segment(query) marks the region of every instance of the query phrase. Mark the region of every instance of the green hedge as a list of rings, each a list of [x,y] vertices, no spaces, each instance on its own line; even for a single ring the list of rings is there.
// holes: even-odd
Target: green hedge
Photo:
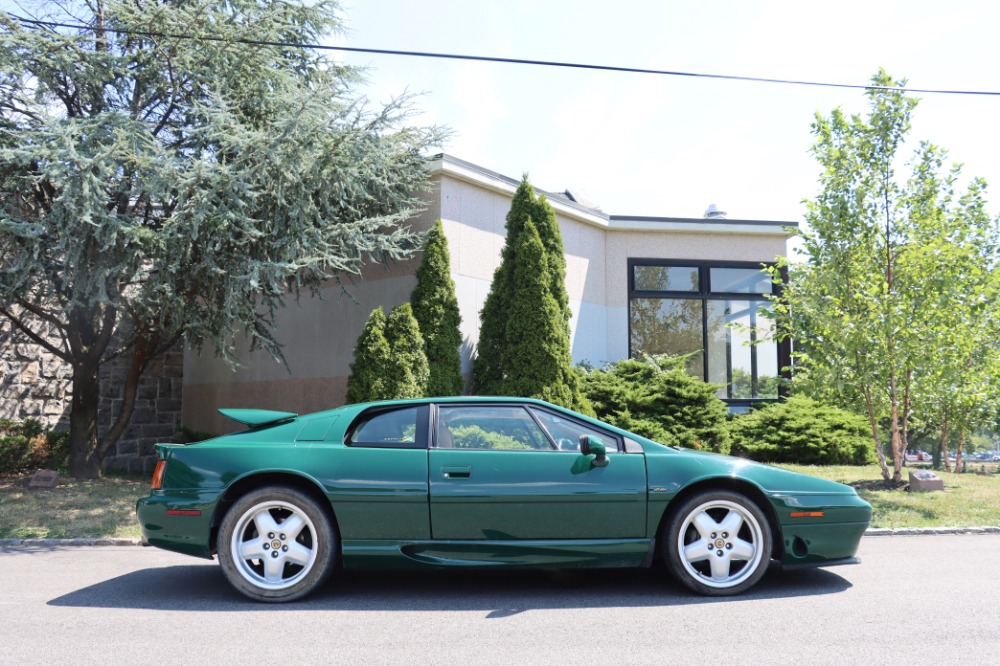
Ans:
[[[793,397],[781,403],[775,403],[734,418],[730,425],[733,454],[763,462],[821,465],[866,465],[875,461],[870,428],[865,418],[835,407],[830,407],[804,397]]]
[[[591,370],[584,375],[584,392],[593,405],[597,418],[663,444],[728,453],[730,449],[726,406],[714,393],[719,388],[688,375],[684,369],[688,357],[648,356],[641,360],[625,360],[609,364],[602,370]]]
[[[15,474],[40,469],[64,469],[68,466],[69,448],[69,433],[47,431],[38,420],[26,419],[22,423],[0,418],[0,474]]]

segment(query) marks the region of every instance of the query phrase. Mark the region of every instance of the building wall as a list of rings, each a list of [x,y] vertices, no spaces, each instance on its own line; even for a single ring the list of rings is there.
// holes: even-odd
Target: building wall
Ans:
[[[324,289],[322,301],[305,298],[278,313],[276,336],[284,345],[288,368],[261,352],[241,354],[242,366],[234,369],[208,354],[186,353],[184,368],[183,423],[191,429],[223,433],[236,427],[215,412],[220,407],[268,408],[303,413],[342,405],[354,345],[372,309],[381,305],[386,311],[408,300],[414,285],[419,256],[390,268],[367,267],[355,285],[348,287],[354,300],[342,295],[336,284]],[[777,227],[762,230],[757,226],[703,224],[699,221],[665,222],[618,222],[599,211],[588,210],[555,195],[550,198],[560,226],[567,260],[566,285],[571,307],[571,347],[574,361],[601,364],[628,356],[628,258],[655,258],[768,261],[785,252],[786,234]],[[414,222],[414,228],[427,229],[440,217],[449,245],[452,273],[462,317],[462,369],[471,374],[472,354],[479,337],[479,313],[485,301],[504,243],[506,218],[518,181],[463,163],[449,163],[447,158],[435,172],[426,210]]]
[[[409,261],[392,264],[387,268],[379,264],[366,266],[353,281],[345,280],[343,286],[331,282],[322,290],[320,299],[304,293],[297,304],[293,298],[276,316],[275,338],[282,344],[287,367],[260,350],[249,352],[247,339],[239,332],[235,337],[241,365],[232,368],[206,348],[199,353],[188,349],[184,360],[183,425],[193,430],[212,433],[223,433],[237,429],[236,424],[218,414],[217,409],[228,407],[271,409],[304,413],[331,408],[343,404],[355,343],[373,309],[380,306],[386,311],[407,301],[416,283],[415,274],[420,259],[419,255]],[[429,196],[427,209],[411,222],[414,229],[427,230],[440,216],[436,186]]]

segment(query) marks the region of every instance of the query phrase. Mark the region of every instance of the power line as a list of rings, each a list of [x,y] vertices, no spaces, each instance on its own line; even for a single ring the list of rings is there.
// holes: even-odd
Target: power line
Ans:
[[[102,27],[103,32],[142,37],[151,37],[195,41],[206,41],[263,46],[296,48],[370,54],[526,65],[667,76],[819,87],[866,90],[879,90],[915,93],[981,96],[1000,96],[1000,91],[983,91],[938,89],[834,83],[775,78],[703,73],[554,61],[444,53],[324,45],[185,34]],[[92,26],[29,19],[8,13],[9,17],[22,23],[39,27],[93,30]]]

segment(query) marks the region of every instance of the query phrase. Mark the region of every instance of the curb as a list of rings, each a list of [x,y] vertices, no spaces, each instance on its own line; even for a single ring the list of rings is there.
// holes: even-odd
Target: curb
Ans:
[[[968,534],[972,535],[979,534],[1000,534],[1000,527],[966,527],[962,528],[948,527],[934,527],[930,528],[869,528],[863,536],[868,537],[891,536],[945,535]]]
[[[24,539],[0,539],[0,548],[35,548],[80,547],[135,546],[141,545],[141,540],[133,538],[81,538],[59,539],[26,538]],[[864,533],[863,537],[912,536],[1000,534],[1000,527],[933,527],[931,528],[870,528]]]
[[[0,539],[0,548],[46,548],[69,547],[104,546],[136,546],[141,545],[140,539],[130,538],[73,538],[63,539],[31,538],[23,539]]]

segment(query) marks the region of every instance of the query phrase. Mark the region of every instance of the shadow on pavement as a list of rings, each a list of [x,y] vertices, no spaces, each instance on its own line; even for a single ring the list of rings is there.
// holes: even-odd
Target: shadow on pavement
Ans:
[[[834,594],[848,590],[852,584],[836,574],[822,569],[783,571],[774,565],[762,581],[747,593],[737,597],[708,598],[694,595],[672,580],[663,569],[537,570],[433,570],[379,571],[337,570],[324,587],[301,601],[288,604],[263,604],[249,601],[231,588],[215,563],[144,569],[92,585],[48,601],[51,606],[73,607],[199,611],[268,611],[293,610],[368,611],[484,611],[490,619],[508,617],[533,609],[563,609],[678,606]]]

